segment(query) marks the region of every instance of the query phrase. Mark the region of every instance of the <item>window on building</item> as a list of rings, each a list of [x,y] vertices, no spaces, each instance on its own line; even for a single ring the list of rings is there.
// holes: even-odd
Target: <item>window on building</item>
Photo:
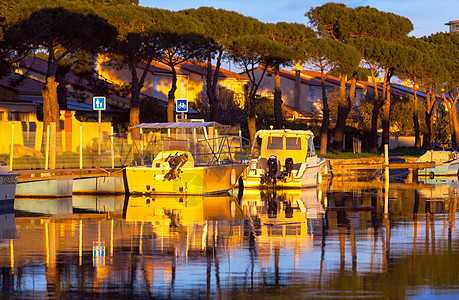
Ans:
[[[0,111],[0,121],[4,121],[5,120],[4,117],[4,112],[2,111]]]
[[[153,90],[153,97],[155,98],[159,98],[159,91],[160,93],[159,84],[159,79],[156,75],[153,80],[154,81],[153,85],[154,83]]]
[[[27,112],[11,112],[12,121],[23,121],[28,122],[29,120],[29,113]]]

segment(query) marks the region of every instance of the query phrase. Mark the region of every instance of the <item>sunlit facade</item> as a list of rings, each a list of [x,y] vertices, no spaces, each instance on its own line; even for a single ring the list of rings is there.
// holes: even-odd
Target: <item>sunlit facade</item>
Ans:
[[[454,32],[459,33],[459,20],[453,20],[455,21],[450,21],[447,23],[444,24],[448,26],[449,26],[449,32]]]

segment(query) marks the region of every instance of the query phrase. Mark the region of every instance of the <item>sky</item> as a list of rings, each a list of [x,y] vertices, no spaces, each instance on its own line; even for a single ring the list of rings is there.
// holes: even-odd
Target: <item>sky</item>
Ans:
[[[449,27],[443,24],[453,20],[459,20],[459,0],[371,0],[331,1],[307,0],[198,0],[140,0],[139,4],[143,6],[159,8],[174,11],[191,8],[197,8],[205,6],[234,11],[257,19],[266,23],[286,22],[293,23],[302,23],[308,25],[308,19],[304,15],[310,8],[323,5],[328,2],[334,2],[343,3],[347,6],[353,8],[360,6],[369,6],[385,12],[390,12],[409,18],[414,26],[414,30],[409,34],[412,36],[421,37],[435,33],[448,31]]]

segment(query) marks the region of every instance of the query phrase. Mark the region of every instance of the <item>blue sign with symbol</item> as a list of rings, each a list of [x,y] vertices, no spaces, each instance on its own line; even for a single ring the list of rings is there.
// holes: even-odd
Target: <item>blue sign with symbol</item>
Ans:
[[[93,109],[96,110],[105,110],[106,108],[106,98],[104,97],[93,97]]]
[[[188,111],[188,100],[186,99],[177,99],[176,104],[176,112],[179,113],[187,113]]]

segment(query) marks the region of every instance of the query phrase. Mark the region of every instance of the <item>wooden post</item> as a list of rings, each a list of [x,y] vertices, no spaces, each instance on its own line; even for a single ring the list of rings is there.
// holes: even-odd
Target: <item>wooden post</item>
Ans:
[[[143,130],[144,129],[140,128],[140,153],[141,161],[141,165],[144,165],[144,151]]]

